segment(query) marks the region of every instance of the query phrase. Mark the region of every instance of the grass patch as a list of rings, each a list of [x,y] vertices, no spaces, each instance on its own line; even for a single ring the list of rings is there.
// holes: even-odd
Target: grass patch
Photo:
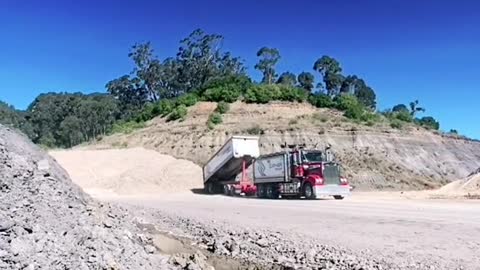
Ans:
[[[230,107],[229,103],[222,101],[217,104],[217,109],[216,107],[215,112],[217,112],[221,114],[224,114],[229,111]]]
[[[127,134],[131,133],[135,130],[143,128],[146,126],[145,122],[142,122],[130,121],[128,122],[123,122],[115,123],[112,128],[111,133],[120,133]]]
[[[245,130],[249,135],[263,135],[265,133],[263,129],[259,126],[258,125],[254,126]]]

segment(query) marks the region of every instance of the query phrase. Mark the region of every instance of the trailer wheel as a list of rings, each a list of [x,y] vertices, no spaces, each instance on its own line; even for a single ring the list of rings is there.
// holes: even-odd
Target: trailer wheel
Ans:
[[[312,185],[310,183],[306,183],[304,186],[303,191],[304,196],[308,199],[315,199],[316,197],[316,196],[313,189]]]
[[[212,183],[207,183],[205,186],[205,190],[207,194],[215,194],[215,185]]]
[[[229,185],[223,185],[223,189],[224,195],[229,196],[230,194],[230,190]]]
[[[277,199],[279,194],[278,193],[275,189],[275,185],[271,184],[269,185],[267,185],[266,190],[266,197],[269,199]]]
[[[334,196],[333,196],[335,200],[343,200],[344,198],[345,197],[340,195],[336,195]]]

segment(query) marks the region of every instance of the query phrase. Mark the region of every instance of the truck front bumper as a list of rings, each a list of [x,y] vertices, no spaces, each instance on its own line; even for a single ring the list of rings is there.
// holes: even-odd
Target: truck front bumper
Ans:
[[[351,194],[350,189],[351,189],[349,185],[315,185],[314,188],[315,195],[318,197],[327,196],[341,196],[345,197],[350,195]]]

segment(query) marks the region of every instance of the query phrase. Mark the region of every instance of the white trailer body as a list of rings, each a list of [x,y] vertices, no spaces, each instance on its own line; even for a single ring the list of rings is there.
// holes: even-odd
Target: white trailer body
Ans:
[[[258,142],[259,138],[252,136],[232,136],[206,164],[203,168],[203,174],[204,184],[208,182],[220,182],[224,183],[229,182],[234,182],[237,175],[241,172],[243,161],[246,161],[249,166],[260,154],[259,146]]]
[[[288,167],[288,154],[279,153],[273,155],[263,156],[255,161],[253,166],[254,168],[254,172],[253,176],[255,183],[264,183],[281,182],[285,182],[289,181]]]

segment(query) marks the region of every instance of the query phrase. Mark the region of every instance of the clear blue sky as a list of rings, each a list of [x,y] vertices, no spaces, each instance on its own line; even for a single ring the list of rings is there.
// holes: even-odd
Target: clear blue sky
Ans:
[[[442,129],[456,128],[463,134],[480,139],[480,3],[476,1],[408,0],[292,1],[267,0],[205,1],[138,1],[99,1],[3,0],[0,4],[0,99],[23,109],[41,92],[54,91],[103,91],[107,81],[131,71],[131,64],[127,56],[130,46],[136,42],[151,41],[159,58],[174,55],[178,46],[178,41],[197,28],[225,36],[224,48],[245,59],[250,74],[257,80],[261,75],[253,69],[256,60],[255,53],[261,46],[273,46],[280,50],[282,58],[278,66],[279,73],[287,70],[297,73],[304,70],[311,71],[314,60],[327,53],[340,61],[346,74],[356,74],[362,77],[376,90],[380,109],[418,99],[428,111],[423,115],[432,115],[441,121]]]

